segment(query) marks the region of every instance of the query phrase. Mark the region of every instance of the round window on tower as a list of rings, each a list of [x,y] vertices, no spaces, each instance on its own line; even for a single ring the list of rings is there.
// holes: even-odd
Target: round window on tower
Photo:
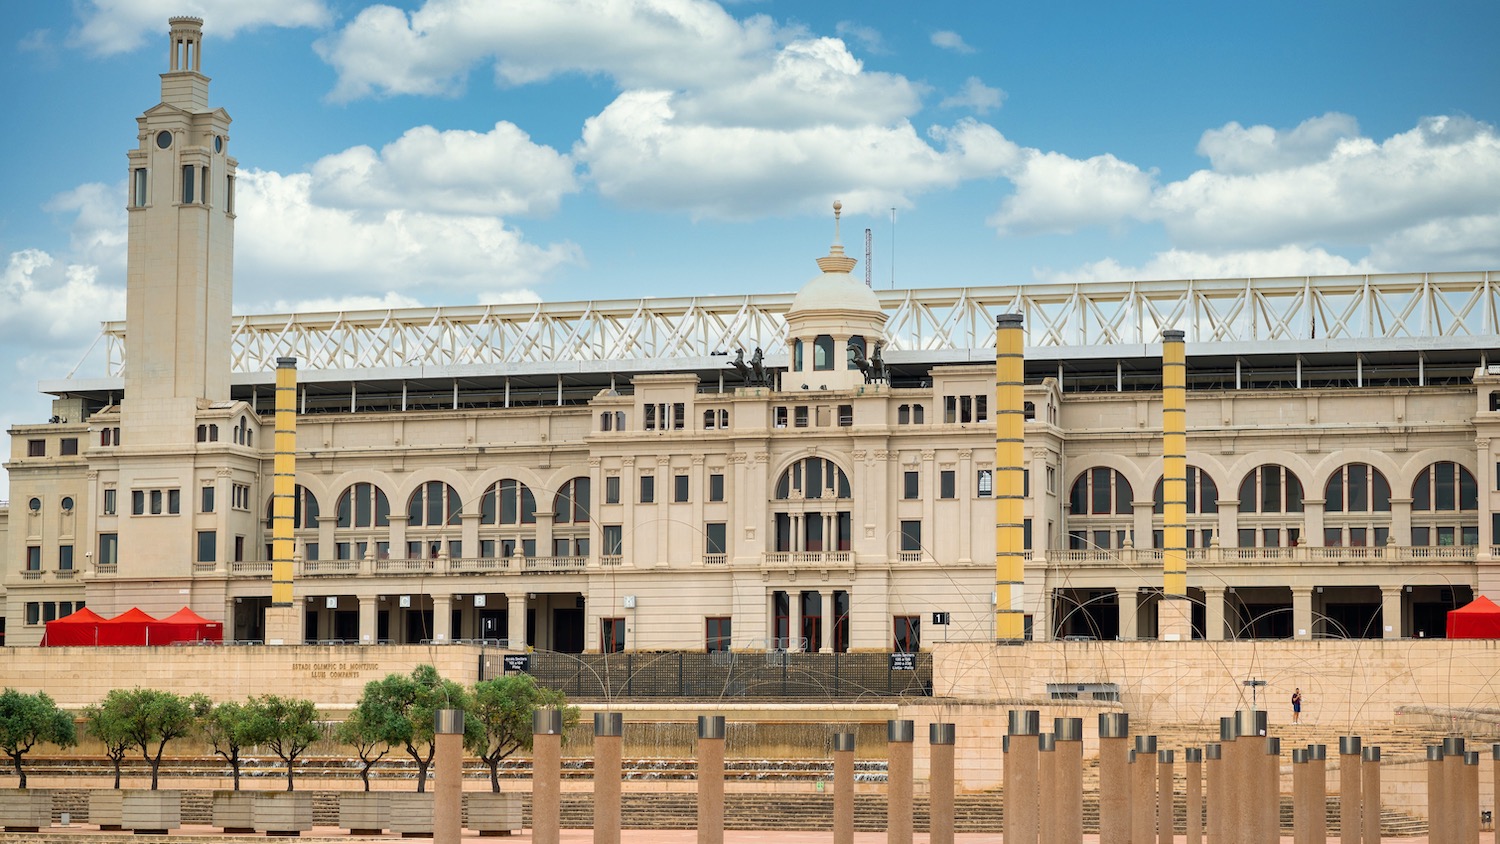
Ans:
[[[61,501],[61,506],[64,512],[71,512],[74,508],[74,499],[71,497],[64,497]]]
[[[216,136],[214,138],[214,149],[215,153],[223,153],[224,141],[222,136]]]
[[[39,512],[42,506],[40,498],[32,497],[28,503],[28,509],[32,512]]]
[[[161,149],[166,149],[170,147],[172,142],[172,133],[163,129],[156,136],[156,140],[157,146]]]

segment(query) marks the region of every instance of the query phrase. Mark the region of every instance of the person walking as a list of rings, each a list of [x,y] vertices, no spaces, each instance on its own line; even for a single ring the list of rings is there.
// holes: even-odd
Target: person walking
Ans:
[[[1293,718],[1292,724],[1296,724],[1300,723],[1300,718],[1302,707],[1302,696],[1300,692],[1300,688],[1295,688],[1291,699]]]

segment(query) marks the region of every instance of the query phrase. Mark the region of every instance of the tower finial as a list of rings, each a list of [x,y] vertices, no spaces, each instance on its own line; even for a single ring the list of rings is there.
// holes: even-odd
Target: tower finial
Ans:
[[[842,204],[841,200],[835,200],[833,206],[835,221],[835,233],[834,244],[841,244],[840,228],[840,224]]]
[[[845,255],[840,238],[840,224],[842,205],[841,201],[835,199],[833,206],[835,221],[835,234],[834,241],[827,256],[817,259],[818,266],[824,273],[849,273],[857,263],[856,259],[850,258]]]

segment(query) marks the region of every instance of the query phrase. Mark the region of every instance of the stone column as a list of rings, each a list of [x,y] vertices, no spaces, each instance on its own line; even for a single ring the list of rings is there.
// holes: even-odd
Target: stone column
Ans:
[[[449,643],[453,637],[452,633],[451,616],[452,599],[451,595],[433,595],[431,599],[433,608],[433,629],[432,633],[433,641],[439,643]]]
[[[1119,611],[1119,638],[1124,641],[1133,641],[1139,637],[1138,625],[1139,607],[1139,589],[1134,583],[1117,588]]]
[[[1129,715],[1123,711],[1099,714],[1099,844],[1130,844],[1130,797],[1128,755]]]
[[[954,844],[954,761],[956,732],[954,723],[930,723],[929,730],[930,758],[929,789],[930,799],[929,826],[930,844]]]
[[[821,626],[821,640],[820,653],[832,653],[834,640],[834,599],[832,590],[822,590],[820,594]],[[836,531],[836,524],[832,526]]]
[[[1362,839],[1363,844],[1380,844],[1381,838],[1380,820],[1381,812],[1380,779],[1380,767],[1381,749],[1377,747],[1363,747],[1362,756],[1361,773],[1363,822]]]
[[[1055,718],[1054,733],[1056,741],[1055,758],[1055,792],[1058,800],[1053,806],[1057,816],[1056,831],[1058,841],[1062,844],[1071,844],[1082,840],[1083,828],[1082,793],[1083,731],[1081,718]]]
[[[834,773],[833,844],[854,844],[854,776],[855,734],[851,732],[843,732],[834,734]]]
[[[1318,808],[1310,813],[1306,844],[1326,844],[1327,838],[1326,804],[1327,778],[1326,745],[1312,743],[1308,748],[1308,786],[1313,804]]]
[[[1427,814],[1429,827],[1428,841],[1437,844],[1445,844],[1452,841],[1447,813],[1443,745],[1428,745],[1427,750]]]
[[[1215,587],[1205,587],[1205,636],[1208,641],[1224,641],[1225,621],[1224,617],[1226,588],[1222,586]]]
[[[379,601],[377,597],[372,595],[364,595],[358,597],[359,627],[359,637],[361,645],[373,645],[377,643]]]
[[[1360,844],[1363,825],[1361,811],[1361,768],[1362,744],[1360,736],[1339,737],[1340,769],[1340,839],[1343,844]]]
[[[1173,819],[1174,797],[1173,771],[1174,767],[1174,751],[1164,748],[1157,753],[1158,770],[1157,775],[1157,816],[1156,821],[1158,841],[1162,844],[1174,844],[1175,835]]]
[[[1312,597],[1312,587],[1308,586],[1292,587],[1292,603],[1294,639],[1301,640],[1308,640],[1312,638],[1313,630]]]
[[[1210,844],[1217,844],[1228,840],[1222,832],[1222,824],[1224,793],[1225,789],[1224,782],[1223,743],[1208,743],[1204,748],[1205,766],[1205,773],[1207,780],[1206,796],[1207,810],[1206,836]]]
[[[1144,842],[1148,844],[1156,840],[1156,791],[1157,741],[1155,736],[1135,736],[1135,747],[1130,755],[1131,775],[1131,802],[1132,812],[1131,843]]]
[[[1311,792],[1309,788],[1308,750],[1303,748],[1292,749],[1292,792],[1293,814],[1293,844],[1308,844],[1308,835],[1310,824],[1309,816],[1315,809],[1311,799]]]
[[[1480,828],[1479,819],[1479,753],[1475,751],[1468,751],[1463,754],[1463,762],[1460,771],[1455,803],[1458,808],[1455,840],[1460,844],[1478,844]]]
[[[523,651],[527,650],[526,629],[527,592],[523,591],[507,593],[508,603],[508,649],[516,651]]]
[[[1184,753],[1186,826],[1186,844],[1202,844],[1204,831],[1202,806],[1203,752],[1202,748],[1185,748]]]
[[[1381,587],[1382,601],[1382,616],[1383,638],[1388,639],[1402,639],[1403,631],[1402,607],[1404,592],[1404,587],[1399,585]]]
[[[726,726],[724,716],[698,716],[697,767],[697,844],[723,844],[724,820],[724,765]]]
[[[623,717],[621,713],[602,712],[594,714],[593,833],[594,844],[620,844],[620,816],[621,798]]]
[[[1039,813],[1037,801],[1039,752],[1036,738],[1040,733],[1039,710],[1009,710],[1008,715],[1008,744],[1003,769],[1004,795],[1003,829],[1004,840],[1010,844],[1037,844]]]
[[[461,834],[463,740],[464,732],[464,713],[462,709],[443,709],[435,712],[434,722],[435,740],[433,769],[434,773],[433,844],[458,844]]]
[[[536,844],[560,844],[560,794],[562,715],[561,709],[537,709],[533,714],[533,726],[532,841]]]
[[[913,830],[913,755],[914,725],[911,720],[894,720],[888,720],[888,780],[887,803],[887,844],[912,844]]]
[[[1057,759],[1055,734],[1042,732],[1038,737],[1038,805],[1047,808],[1039,813],[1038,824],[1038,839],[1041,844],[1060,844],[1058,833]]]

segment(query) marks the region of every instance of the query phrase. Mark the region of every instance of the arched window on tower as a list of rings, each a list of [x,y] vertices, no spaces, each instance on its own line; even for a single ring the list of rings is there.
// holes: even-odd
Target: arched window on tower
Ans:
[[[1478,544],[1477,510],[1478,506],[1477,483],[1472,472],[1460,464],[1448,460],[1429,465],[1419,473],[1412,486],[1412,529],[1411,546],[1473,546]]]
[[[1188,520],[1186,539],[1188,548],[1209,548],[1216,532],[1219,495],[1215,481],[1208,473],[1195,466],[1188,466],[1186,478],[1186,509]],[[1164,487],[1164,477],[1158,477],[1153,494],[1153,548],[1163,548],[1165,502]]]
[[[293,524],[294,536],[301,548],[305,560],[315,561],[320,558],[320,549],[318,541],[318,530],[320,519],[320,510],[317,498],[299,483],[294,490]],[[274,529],[274,498],[266,502],[265,529],[268,540]],[[268,552],[267,560],[272,556]]]
[[[1369,545],[1382,546],[1387,544],[1389,537],[1391,502],[1390,488],[1386,478],[1380,471],[1366,463],[1350,463],[1338,468],[1330,477],[1325,487],[1325,511],[1323,545],[1327,547],[1360,547]]]
[[[1070,550],[1098,550],[1122,548],[1130,536],[1133,522],[1133,490],[1127,478],[1116,470],[1106,467],[1093,467],[1079,476],[1070,490],[1070,513],[1067,519]]]
[[[814,343],[814,363],[813,370],[818,371],[834,370],[834,339],[829,335],[818,335]]]
[[[782,472],[776,484],[773,523],[774,548],[778,552],[849,552],[852,541],[852,502],[851,487],[847,474],[832,460],[820,457],[806,457],[793,463]]]
[[[487,559],[508,559],[519,551],[527,557],[535,557],[535,540],[536,505],[533,493],[524,483],[513,479],[505,479],[490,485],[482,495],[480,513],[480,556]]]
[[[1303,486],[1296,474],[1282,465],[1264,464],[1247,473],[1239,489],[1239,506],[1237,546],[1244,548],[1262,547],[1267,548],[1296,546],[1302,543]]]
[[[553,557],[587,557],[589,552],[590,482],[589,477],[577,477],[564,483],[554,498],[553,515],[554,526],[553,537]]]

